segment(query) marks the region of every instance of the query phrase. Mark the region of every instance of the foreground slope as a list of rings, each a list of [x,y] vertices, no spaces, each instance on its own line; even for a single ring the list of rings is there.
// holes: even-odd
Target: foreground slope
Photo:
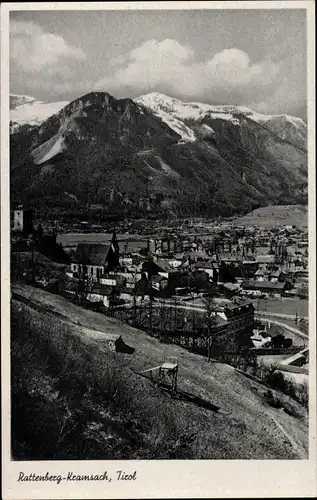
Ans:
[[[32,312],[33,322],[39,316],[44,321],[54,321],[61,330],[64,324],[71,325],[68,335],[72,334],[78,337],[87,345],[94,345],[103,351],[105,367],[110,353],[105,346],[110,336],[121,336],[124,342],[135,349],[133,354],[115,353],[115,363],[131,373],[131,377],[138,377],[142,390],[152,394],[153,384],[135,373],[160,364],[169,356],[177,356],[179,365],[179,391],[184,397],[173,399],[163,390],[155,389],[155,396],[160,399],[155,401],[157,412],[164,404],[177,415],[177,425],[191,428],[194,437],[190,446],[195,458],[234,459],[295,459],[307,457],[307,413],[299,405],[297,417],[286,414],[283,410],[271,408],[264,400],[263,393],[266,388],[261,384],[247,378],[228,365],[213,362],[207,365],[204,358],[188,352],[177,346],[164,344],[140,331],[118,321],[80,308],[69,303],[62,298],[31,287],[13,286],[13,300],[21,309],[25,308]]]
[[[128,99],[117,99],[104,92],[92,92],[72,102],[37,126],[27,129],[20,127],[11,137],[11,195],[14,202],[26,201],[34,205],[68,207],[100,205],[110,210],[128,214],[138,213],[174,213],[185,216],[189,214],[230,215],[238,212],[245,213],[256,207],[269,204],[306,203],[307,191],[307,155],[305,147],[306,126],[302,120],[290,117],[264,117],[246,109],[224,106],[220,109],[199,103],[184,103],[175,105],[168,96],[161,96],[159,101],[140,98],[135,101]]]

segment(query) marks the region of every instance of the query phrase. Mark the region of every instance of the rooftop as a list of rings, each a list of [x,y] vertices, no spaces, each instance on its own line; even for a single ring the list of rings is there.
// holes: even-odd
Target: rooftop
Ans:
[[[110,245],[97,244],[87,243],[78,243],[74,259],[74,262],[87,265],[91,265],[102,266],[106,263],[110,247]]]
[[[269,289],[273,291],[276,290],[283,290],[285,286],[286,282],[279,282],[261,281],[249,280],[245,280],[241,286],[245,289],[253,290],[252,289],[256,290],[261,289]]]

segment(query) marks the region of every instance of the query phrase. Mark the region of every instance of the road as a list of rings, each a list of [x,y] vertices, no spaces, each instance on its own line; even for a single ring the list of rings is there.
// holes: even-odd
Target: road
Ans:
[[[266,322],[280,326],[286,329],[296,335],[302,338],[308,339],[310,337],[309,336],[298,329],[290,326],[284,323],[271,318],[268,318],[261,315],[261,312],[257,312],[259,313],[256,313],[256,316],[263,321]]]
[[[296,319],[296,315],[293,315],[284,313],[280,313],[264,311],[258,310],[260,311],[256,311],[255,314],[259,314],[262,316],[274,317],[284,319],[294,320]],[[306,316],[301,316],[299,317],[306,320],[310,319]]]

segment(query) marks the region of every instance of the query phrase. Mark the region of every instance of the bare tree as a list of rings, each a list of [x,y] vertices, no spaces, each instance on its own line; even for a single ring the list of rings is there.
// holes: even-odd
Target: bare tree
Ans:
[[[153,299],[154,301],[153,295],[152,280],[152,276],[150,276],[149,281],[149,332],[152,337],[153,333]]]
[[[212,333],[217,321],[215,309],[212,300],[211,296],[208,296],[208,298],[206,306],[206,311],[204,314],[204,323],[207,328],[207,362],[210,362],[211,358]]]
[[[80,305],[86,302],[88,296],[92,289],[92,278],[88,276],[87,270],[85,265],[83,265],[79,267],[78,275],[79,275],[77,287],[76,292],[76,297],[79,301]]]

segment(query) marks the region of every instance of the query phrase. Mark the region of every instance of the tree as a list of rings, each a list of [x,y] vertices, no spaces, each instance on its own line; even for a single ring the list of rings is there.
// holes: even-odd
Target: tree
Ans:
[[[75,294],[76,292],[76,297],[80,304],[84,304],[86,301],[89,293],[91,292],[92,288],[92,278],[88,276],[87,269],[85,265],[81,265],[83,266],[79,266],[78,277],[77,288]]]
[[[207,328],[207,362],[210,362],[211,358],[211,354],[212,334],[213,330],[216,324],[217,320],[215,309],[212,300],[211,296],[208,296],[206,307],[206,311],[204,315],[204,322]]]
[[[298,294],[299,298],[304,298],[302,299],[308,298],[308,285],[307,283],[303,283],[298,289]]]

